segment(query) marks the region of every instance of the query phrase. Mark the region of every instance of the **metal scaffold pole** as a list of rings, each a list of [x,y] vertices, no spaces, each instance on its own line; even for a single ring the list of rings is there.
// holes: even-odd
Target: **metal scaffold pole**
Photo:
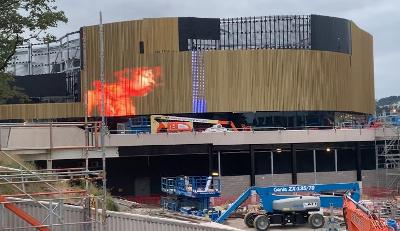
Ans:
[[[101,91],[101,144],[102,160],[103,182],[103,198],[102,211],[103,223],[102,221],[103,227],[103,231],[107,231],[106,216],[107,218],[106,211],[106,195],[107,191],[106,186],[106,165],[105,146],[104,148],[105,142],[105,131],[106,127],[105,120],[105,91],[104,87],[105,83],[104,66],[104,34],[102,20],[102,12],[100,12],[99,17],[100,15],[99,35],[100,33],[99,39],[100,37],[100,69]]]
[[[90,195],[87,187],[84,189],[75,188],[70,186],[82,181],[91,182],[96,182],[103,179],[105,175],[104,170],[89,170],[88,167],[62,168],[54,168],[38,169],[32,166],[25,165],[23,161],[13,154],[0,150],[0,158],[2,162],[0,166],[0,190],[4,187],[10,188],[10,190],[0,192],[0,212],[13,214],[18,218],[23,220],[26,224],[20,226],[16,226],[11,224],[0,224],[1,230],[23,230],[42,227],[42,230],[69,230],[68,227],[73,226],[80,226],[79,230],[89,231],[94,230],[100,231],[107,230],[106,220],[101,219],[106,212],[101,212],[101,207],[97,205],[101,198],[105,202],[105,195]],[[87,123],[50,122],[33,124],[26,123],[22,124],[1,124],[0,129],[5,128],[11,129],[20,127],[37,129],[38,128],[48,128],[51,135],[47,137],[49,145],[48,148],[53,151],[56,148],[54,142],[54,129],[67,128],[73,127],[77,128],[85,125],[85,129],[91,128],[95,131],[98,127],[98,122]],[[82,218],[80,216],[66,217],[66,215],[72,211],[65,211],[64,203],[66,203],[76,206],[76,210],[83,211]],[[87,143],[83,148],[81,145],[75,146],[61,146],[70,150],[94,148],[98,147]],[[32,207],[37,207],[36,213],[28,213]],[[106,211],[106,202],[103,208]],[[92,133],[89,130],[85,133]],[[100,220],[104,221],[100,224]]]

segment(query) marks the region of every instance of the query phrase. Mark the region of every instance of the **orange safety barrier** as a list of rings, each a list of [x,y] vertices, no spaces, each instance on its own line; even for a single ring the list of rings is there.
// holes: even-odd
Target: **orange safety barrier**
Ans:
[[[4,202],[8,202],[6,198],[4,196],[0,195],[0,203],[5,203],[4,206],[6,208],[25,221],[40,231],[50,231],[52,230],[46,227],[39,227],[43,225],[37,220],[26,212],[15,205],[16,204],[10,203],[6,203]]]
[[[122,196],[123,198],[127,200],[136,202],[140,204],[153,205],[159,206],[160,205],[160,201],[161,197],[160,195],[140,196],[130,196],[126,195],[128,196]]]
[[[384,220],[371,213],[364,208],[360,207],[357,207],[357,204],[346,196],[344,197],[343,212],[344,216],[347,230],[350,231],[388,231],[393,230],[387,226]]]

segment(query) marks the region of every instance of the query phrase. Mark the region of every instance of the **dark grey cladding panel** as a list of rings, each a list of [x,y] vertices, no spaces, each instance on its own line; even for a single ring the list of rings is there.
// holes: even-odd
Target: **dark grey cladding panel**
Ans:
[[[149,156],[170,155],[174,155],[197,154],[208,154],[208,144],[189,144],[187,145],[163,145],[141,146],[122,146],[118,148],[119,155],[122,157],[125,156]]]
[[[35,97],[58,96],[66,96],[67,94],[66,73],[55,73],[51,74],[36,75],[20,76],[16,76],[15,79],[14,85],[23,89],[23,92],[30,97]]]
[[[324,16],[316,15],[311,15],[311,49],[314,50],[329,51],[345,53],[351,54],[351,26],[350,21],[345,19],[333,17]]]
[[[188,39],[199,39],[220,40],[220,18],[205,18],[183,17],[178,17],[179,41],[179,50],[184,51],[188,50]]]
[[[80,50],[79,48],[80,52],[80,57],[82,57],[80,60],[80,67],[82,71],[84,68],[85,61],[83,57],[85,56],[84,55],[83,42],[84,38],[83,33],[84,33],[83,31],[83,27],[81,27],[79,31],[80,37],[79,35]]]

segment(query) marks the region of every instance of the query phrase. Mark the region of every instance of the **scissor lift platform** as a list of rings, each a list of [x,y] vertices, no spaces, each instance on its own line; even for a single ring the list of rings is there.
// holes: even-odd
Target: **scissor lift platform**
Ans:
[[[207,197],[216,197],[220,196],[221,191],[220,190],[220,179],[209,176],[179,176],[177,177],[162,177],[161,182],[161,188],[162,192],[173,195],[190,197],[194,198]]]
[[[219,197],[221,193],[220,186],[220,179],[209,176],[179,176],[177,177],[162,177],[161,182],[161,191],[167,194],[167,197],[162,198],[161,203],[162,207],[172,210],[181,211],[183,207],[195,207],[196,209],[201,211],[209,209],[210,199],[212,197]]]

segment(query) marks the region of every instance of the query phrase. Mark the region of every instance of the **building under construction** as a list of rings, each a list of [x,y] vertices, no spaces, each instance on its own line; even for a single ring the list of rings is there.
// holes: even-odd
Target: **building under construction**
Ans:
[[[145,19],[104,24],[101,35],[98,25],[81,27],[79,32],[68,34],[55,44],[29,44],[18,49],[8,68],[16,77],[16,84],[24,89],[30,99],[29,103],[20,104],[11,100],[8,105],[0,105],[0,120],[6,123],[19,123],[46,122],[48,127],[25,127],[21,124],[9,124],[1,127],[1,149],[35,163],[43,169],[75,168],[100,169],[102,164],[99,146],[99,129],[86,130],[86,125],[100,120],[102,96],[105,103],[104,112],[107,127],[104,146],[106,159],[107,187],[114,195],[137,200],[156,200],[161,196],[160,181],[163,176],[191,175],[206,176],[216,172],[221,177],[222,197],[228,198],[238,195],[248,187],[282,184],[361,182],[366,190],[378,187],[397,190],[398,184],[397,172],[399,160],[399,130],[391,126],[370,127],[368,118],[375,112],[373,57],[373,37],[350,20],[317,15],[280,15],[274,16],[226,18],[193,18],[189,17]],[[104,84],[100,78],[100,36],[104,36]],[[85,124],[66,128],[56,125],[72,121]],[[214,125],[223,125],[213,130],[207,130]]]

